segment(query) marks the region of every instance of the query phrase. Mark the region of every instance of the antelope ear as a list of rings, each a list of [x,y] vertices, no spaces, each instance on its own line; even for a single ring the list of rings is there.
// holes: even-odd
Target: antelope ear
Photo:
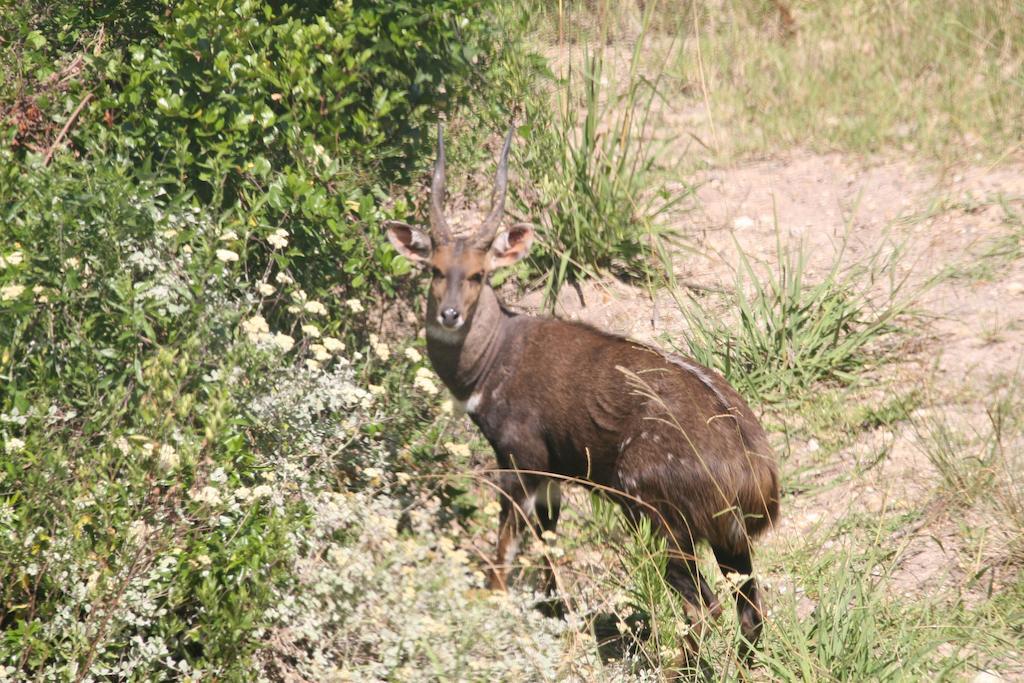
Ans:
[[[414,263],[425,263],[430,257],[433,249],[430,237],[424,232],[400,221],[386,221],[385,226],[387,230],[388,239],[399,253]]]
[[[528,253],[534,238],[534,231],[532,225],[528,223],[516,223],[504,232],[498,235],[493,242],[488,253],[488,271],[511,265],[522,259]]]

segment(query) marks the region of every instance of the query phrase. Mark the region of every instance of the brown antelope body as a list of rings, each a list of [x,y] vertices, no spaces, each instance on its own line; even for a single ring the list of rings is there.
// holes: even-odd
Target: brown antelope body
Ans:
[[[501,154],[491,211],[475,235],[456,238],[449,229],[443,212],[444,154],[440,131],[431,200],[432,237],[404,223],[389,223],[389,238],[400,253],[433,269],[426,319],[428,356],[438,374],[493,447],[501,471],[501,509],[497,555],[490,585],[504,589],[527,515],[537,533],[555,529],[559,515],[559,480],[578,478],[605,488],[633,522],[645,514],[668,540],[670,556],[665,577],[697,615],[702,606],[716,617],[722,607],[698,571],[692,554],[696,542],[708,541],[723,572],[743,575],[736,598],[742,633],[751,645],[758,639],[762,624],[761,603],[751,566],[750,541],[771,524],[778,514],[779,491],[777,469],[763,430],[747,404],[718,373],[689,360],[578,323],[514,314],[503,307],[486,280],[490,271],[517,261],[527,253],[534,235],[529,225],[515,224],[497,236],[505,194],[511,130]]]

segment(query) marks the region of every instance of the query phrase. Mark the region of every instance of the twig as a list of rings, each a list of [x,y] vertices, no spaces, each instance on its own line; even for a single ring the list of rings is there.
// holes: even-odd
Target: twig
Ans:
[[[66,135],[86,104],[92,99],[93,93],[87,92],[77,106],[48,150],[43,161],[44,166],[48,165],[57,148],[63,140]]]

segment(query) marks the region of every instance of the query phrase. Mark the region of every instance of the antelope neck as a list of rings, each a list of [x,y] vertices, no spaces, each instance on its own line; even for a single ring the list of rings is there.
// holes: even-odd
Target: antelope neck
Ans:
[[[442,332],[431,332],[438,329],[432,318],[432,314],[428,312],[427,337],[427,351],[435,370],[457,400],[466,400],[478,386],[482,385],[493,367],[505,341],[507,327],[511,316],[502,309],[493,290],[485,286],[481,291],[474,313],[466,324],[468,329],[460,339],[454,339]]]

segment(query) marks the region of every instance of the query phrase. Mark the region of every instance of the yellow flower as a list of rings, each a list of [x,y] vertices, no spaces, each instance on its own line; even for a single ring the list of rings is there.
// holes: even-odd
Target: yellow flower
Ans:
[[[467,458],[471,456],[471,450],[467,444],[459,444],[452,442],[446,442],[444,445],[445,449],[451,454],[460,457]]]

